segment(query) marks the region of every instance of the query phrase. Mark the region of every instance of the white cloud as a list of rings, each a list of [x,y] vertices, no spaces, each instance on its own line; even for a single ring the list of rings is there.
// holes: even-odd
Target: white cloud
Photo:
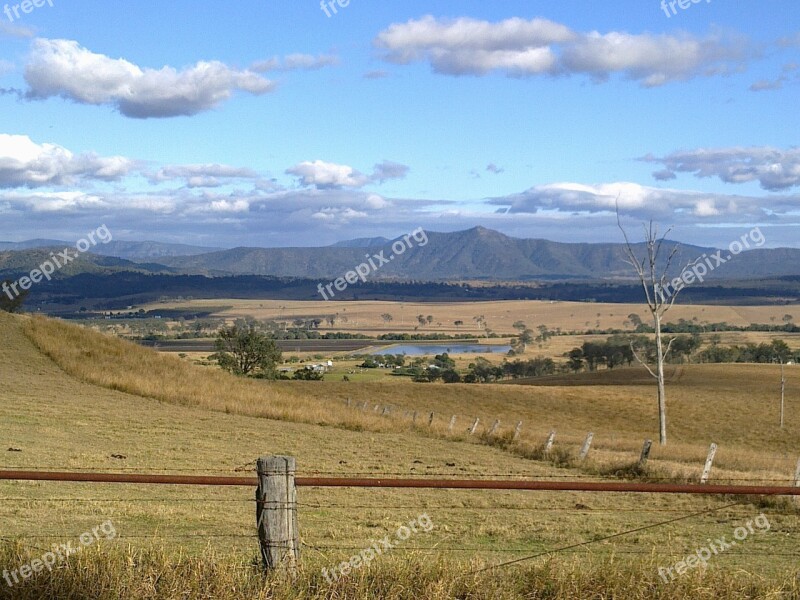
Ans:
[[[180,71],[168,66],[158,69],[142,68],[124,59],[114,59],[81,47],[76,41],[39,39],[33,42],[31,54],[25,69],[25,78],[30,88],[26,96],[33,99],[60,96],[82,104],[114,106],[125,116],[133,118],[161,118],[193,115],[213,109],[230,98],[236,89],[258,95],[273,91],[276,85],[252,71],[237,70],[217,61],[201,62]]]
[[[19,192],[7,192],[2,195],[2,200],[19,210],[29,210],[34,213],[66,213],[84,210],[94,210],[106,208],[107,204],[100,196],[91,195],[76,191],[63,192],[38,192],[27,194]]]
[[[369,216],[367,212],[357,211],[351,208],[332,208],[328,207],[314,213],[310,217],[315,220],[330,224],[334,223],[340,225],[349,223],[354,220],[366,218]]]
[[[377,210],[385,209],[393,205],[392,203],[381,196],[375,194],[371,194],[366,198],[364,205],[370,209]]]
[[[0,188],[25,187],[36,187],[58,185],[70,185],[81,179],[86,180],[117,181],[131,172],[135,165],[134,161],[123,157],[101,157],[93,153],[76,155],[65,148],[52,143],[36,144],[28,136],[20,135],[0,134]]]
[[[674,178],[676,173],[691,173],[699,178],[717,177],[727,183],[739,184],[758,181],[763,189],[774,191],[784,190],[800,185],[800,148],[792,148],[785,150],[768,147],[734,147],[717,149],[699,149],[683,152],[676,152],[664,157],[645,156],[640,160],[663,165],[665,169],[654,174],[657,179]]]
[[[635,34],[614,31],[603,34],[598,32],[578,33],[563,25],[543,19],[527,20],[516,18],[494,23],[467,18],[448,20],[427,16],[420,19],[392,25],[377,36],[374,44],[386,50],[386,60],[398,64],[428,61],[435,72],[450,75],[482,75],[496,71],[515,77],[585,74],[600,82],[617,73],[639,82],[646,87],[660,86],[670,82],[729,72],[743,64],[751,53],[748,43],[740,39],[725,39],[717,35],[699,37],[686,34],[671,35]]]
[[[332,55],[319,55],[299,54],[290,54],[283,58],[275,57],[262,61],[256,62],[251,66],[251,70],[260,73],[271,71],[317,70],[331,66],[337,66],[340,62],[338,56]]]
[[[349,187],[354,188],[362,187],[370,181],[367,177],[350,166],[316,160],[312,162],[306,161],[287,169],[286,173],[298,177],[303,186],[312,186],[322,189]]]
[[[158,183],[168,181],[183,180],[189,188],[204,188],[219,187],[227,181],[235,181],[245,179],[258,179],[258,174],[251,169],[218,164],[195,164],[193,165],[170,165],[162,168],[149,176],[151,183]]]
[[[753,83],[749,89],[754,92],[767,91],[773,91],[783,89],[784,85],[792,81],[796,82],[800,81],[800,73],[797,72],[800,67],[797,63],[792,62],[783,66],[780,76],[773,80],[767,79],[761,79]]]
[[[0,17],[0,37],[25,38],[29,38],[34,36],[34,30],[31,28],[17,24],[7,23],[6,20]]]
[[[311,186],[321,189],[354,188],[360,188],[370,183],[381,183],[393,179],[402,179],[407,175],[410,169],[408,166],[390,161],[385,161],[374,165],[372,174],[368,176],[350,166],[317,160],[315,161],[304,161],[286,170],[286,173],[298,177],[300,183],[305,186]]]
[[[613,213],[618,200],[621,213],[646,220],[677,221],[697,224],[699,219],[712,223],[724,220],[742,221],[765,218],[768,214],[789,213],[800,206],[797,198],[759,198],[648,187],[628,182],[618,182],[593,185],[566,182],[535,186],[522,193],[489,200],[489,204],[504,207],[503,211],[512,214],[538,214],[545,213],[582,214]]]
[[[402,164],[390,161],[383,161],[383,162],[375,165],[370,180],[381,184],[389,180],[396,179],[404,179],[410,171],[410,167]]]
[[[211,202],[208,208],[213,212],[226,212],[239,213],[248,212],[250,208],[250,205],[248,201],[244,199],[237,200],[218,200]]]

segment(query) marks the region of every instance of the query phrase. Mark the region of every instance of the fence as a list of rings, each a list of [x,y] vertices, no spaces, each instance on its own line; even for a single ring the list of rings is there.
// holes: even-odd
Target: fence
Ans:
[[[566,481],[447,479],[362,478],[332,477],[297,477],[294,457],[274,456],[259,459],[256,463],[256,477],[238,477],[86,472],[74,473],[60,472],[8,470],[0,471],[0,480],[183,486],[239,486],[255,488],[256,526],[263,564],[268,571],[283,565],[293,570],[300,558],[300,533],[297,494],[297,487],[330,488],[383,488],[406,489],[491,490],[614,493],[761,496],[789,496],[800,497],[800,462],[796,473],[794,486],[709,484],[647,483],[624,481],[605,482],[572,480]],[[593,540],[600,541],[674,522],[709,512],[705,511]],[[650,444],[645,444],[642,455],[644,459]],[[568,550],[585,544],[564,547]],[[707,481],[707,474],[705,470],[703,478]]]

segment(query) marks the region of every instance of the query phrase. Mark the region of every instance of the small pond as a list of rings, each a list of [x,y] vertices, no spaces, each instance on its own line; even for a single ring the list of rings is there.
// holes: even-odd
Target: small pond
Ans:
[[[411,356],[434,355],[446,353],[451,354],[465,354],[469,353],[482,354],[506,354],[512,348],[508,345],[455,344],[445,345],[420,344],[400,344],[387,347],[370,353],[376,355],[394,355],[403,354]]]

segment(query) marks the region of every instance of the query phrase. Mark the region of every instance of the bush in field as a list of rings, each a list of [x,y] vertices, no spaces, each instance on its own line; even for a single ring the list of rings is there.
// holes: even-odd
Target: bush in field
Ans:
[[[212,357],[224,369],[236,375],[249,376],[271,379],[277,378],[276,366],[281,360],[281,353],[273,339],[264,334],[259,332],[252,326],[245,326],[238,324],[230,327],[225,327],[218,332],[215,344],[216,353]]]
[[[325,375],[321,372],[308,367],[304,368],[294,372],[293,378],[294,380],[313,381],[322,381]]]
[[[30,292],[24,290],[13,299],[9,298],[8,293],[0,293],[0,311],[12,313],[19,312],[23,304],[29,293]],[[11,280],[6,280],[1,283],[3,289],[9,289],[12,284]]]

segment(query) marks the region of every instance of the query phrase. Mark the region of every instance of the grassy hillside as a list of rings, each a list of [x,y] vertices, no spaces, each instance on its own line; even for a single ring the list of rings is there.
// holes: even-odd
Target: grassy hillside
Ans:
[[[657,431],[653,389],[644,386],[536,387],[497,385],[486,386],[433,384],[408,386],[405,382],[269,382],[241,379],[213,369],[199,369],[173,356],[166,356],[117,339],[53,320],[37,318],[27,320],[24,330],[39,348],[68,373],[93,384],[180,405],[221,411],[242,415],[335,426],[353,430],[406,433],[409,427],[406,411],[438,415],[432,427],[416,427],[418,434],[464,440],[466,427],[478,416],[485,425],[500,419],[506,431],[521,419],[525,425],[520,443],[513,449],[524,455],[532,453],[552,428],[559,432],[559,440],[578,445],[588,431],[595,431],[595,450],[609,450],[606,460],[628,456]],[[789,369],[788,427],[781,431],[777,426],[779,367],[766,365],[705,365],[686,367],[670,386],[668,410],[671,444],[654,455],[664,461],[665,472],[685,476],[681,463],[701,461],[711,440],[723,446],[716,466],[734,471],[767,471],[770,477],[785,477],[792,472],[794,456],[799,453],[800,425],[796,395],[791,392],[800,382],[800,370]],[[394,407],[389,418],[379,416],[372,409],[376,404]],[[347,397],[355,408],[367,400],[370,410],[344,409]],[[448,432],[449,418],[456,414],[458,427]]]
[[[300,489],[303,568],[297,581],[263,580],[256,569],[252,490],[2,482],[0,486],[0,569],[17,567],[55,542],[63,543],[111,518],[120,538],[75,558],[52,576],[41,575],[22,589],[9,590],[0,580],[0,598],[493,598],[762,598],[797,592],[795,546],[799,514],[784,502],[728,506],[730,499],[567,493],[463,492]],[[275,384],[238,380],[59,322],[0,314],[0,407],[2,466],[8,468],[246,474],[259,454],[292,454],[303,473],[478,477],[491,476],[549,478],[595,476],[612,464],[629,462],[650,427],[651,400],[641,388],[534,388],[503,386],[431,386]],[[753,371],[734,381],[730,373],[704,383],[710,374],[686,375],[674,386],[675,406],[693,409],[683,416],[673,409],[677,443],[652,463],[678,469],[683,459],[694,473],[710,428],[723,435],[718,476],[728,477],[763,460],[770,468],[743,473],[745,477],[788,476],[799,433],[772,434],[749,395],[770,378]],[[497,414],[510,424],[518,415],[529,425],[530,445],[552,424],[576,439],[590,424],[597,427],[597,449],[583,471],[523,457],[460,434],[447,437],[444,421],[430,431],[344,407],[344,396],[436,410],[437,414]],[[659,581],[657,567],[669,566],[711,538],[726,535],[764,509],[774,532],[754,537],[746,546],[717,557],[705,575],[695,572],[668,586]],[[424,511],[436,525],[432,532],[410,540],[390,557],[331,585],[320,574]],[[507,568],[474,574],[481,567],[707,510],[716,512]],[[729,380],[717,397],[707,393],[727,376]]]

